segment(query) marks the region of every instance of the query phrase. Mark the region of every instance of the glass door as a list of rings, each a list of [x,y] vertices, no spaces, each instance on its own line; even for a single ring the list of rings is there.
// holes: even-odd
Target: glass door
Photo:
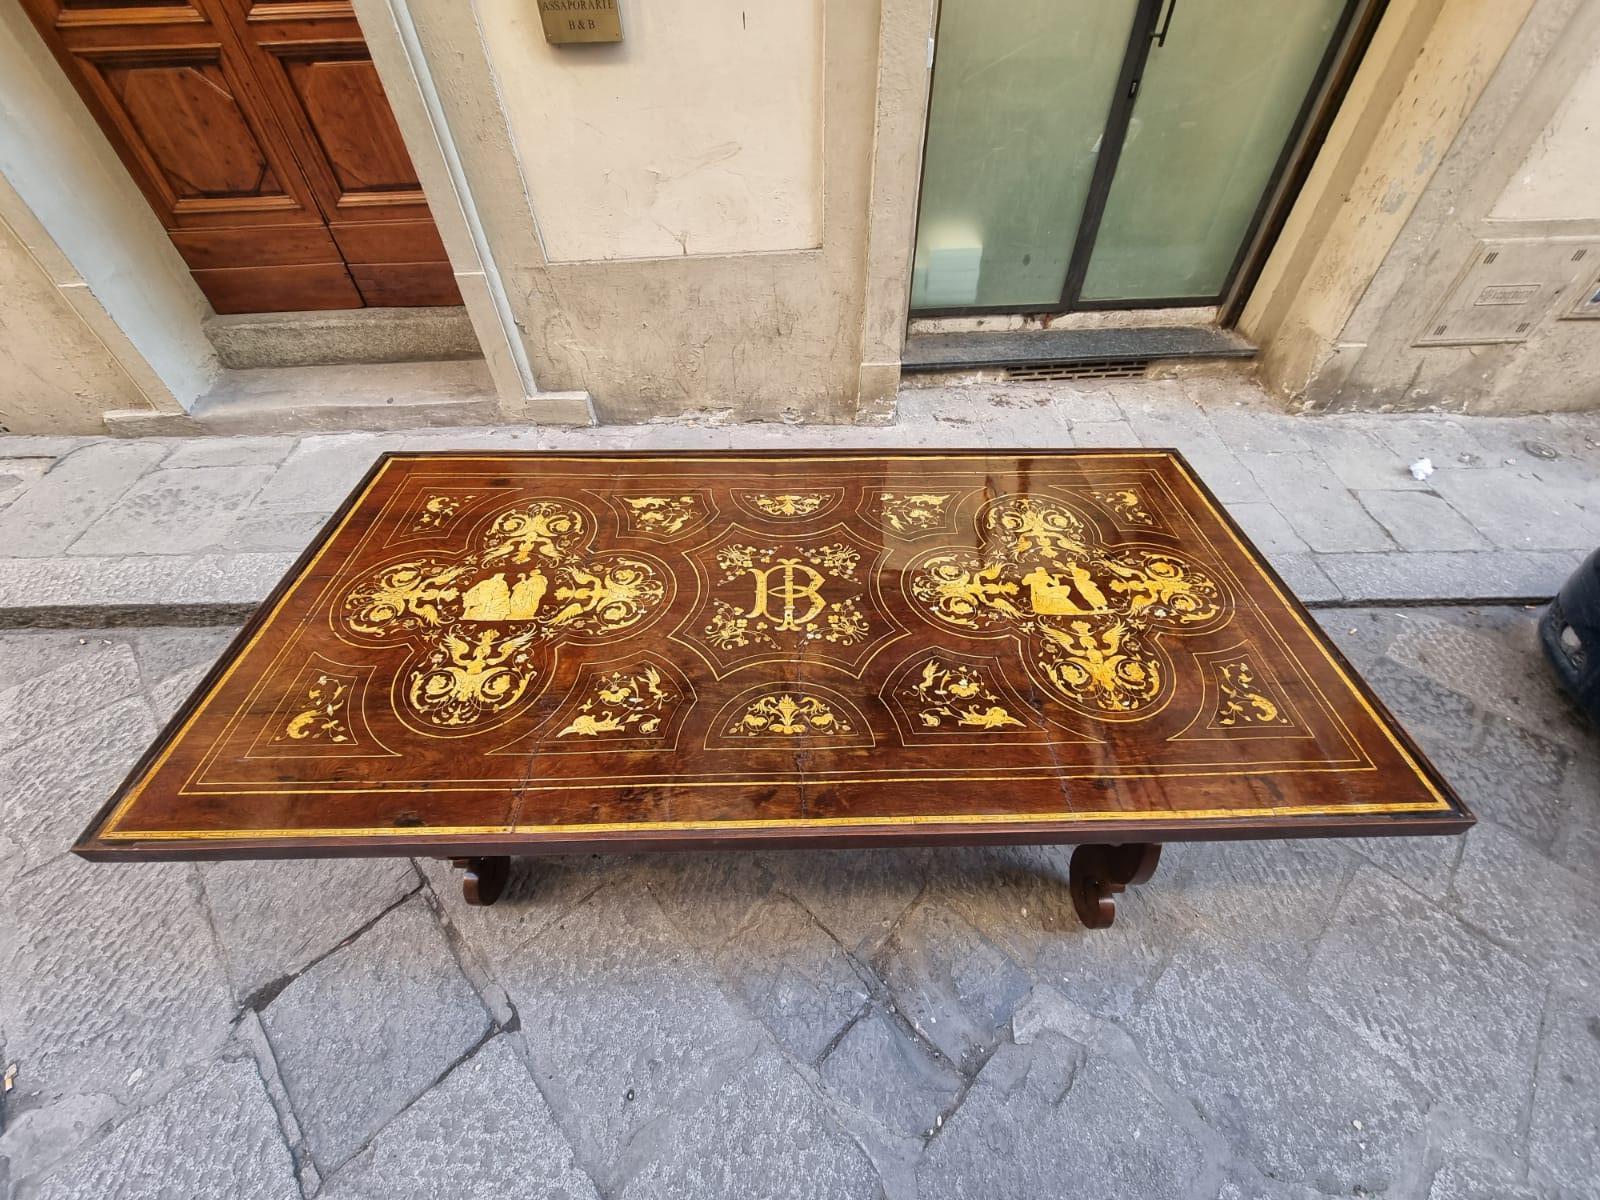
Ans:
[[[1224,296],[1358,0],[1039,0],[1007,5],[1001,22],[987,0],[942,0],[911,295],[914,313],[1059,312],[1077,309],[1209,305]]]

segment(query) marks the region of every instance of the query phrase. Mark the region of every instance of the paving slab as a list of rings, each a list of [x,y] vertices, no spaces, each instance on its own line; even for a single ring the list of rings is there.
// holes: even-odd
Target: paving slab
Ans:
[[[1203,1149],[1147,1089],[1143,1080],[1113,1058],[1089,1052],[1083,1045],[1052,1032],[1040,1032],[1027,1046],[1006,1042],[991,1056],[959,1109],[944,1125],[917,1167],[918,1195],[926,1200],[1029,1200],[1042,1196],[1139,1197],[1143,1200],[1175,1200],[1195,1194],[1207,1168]]]
[[[253,437],[252,436],[182,439],[174,442],[171,451],[161,464],[164,470],[213,467],[248,467],[277,464],[287,457],[298,444],[298,439],[288,436]]]
[[[317,1167],[325,1176],[339,1167],[485,1037],[491,1028],[488,1014],[458,966],[431,911],[417,898],[389,913],[359,937],[305,971],[261,1010],[261,1019]]]
[[[102,516],[67,548],[72,555],[167,555],[192,553],[213,545],[250,503],[275,470],[271,464],[164,468],[146,474],[118,497],[114,509]]]
[[[1437,1102],[1499,1129],[1514,1126],[1528,1099],[1545,985],[1539,975],[1510,953],[1476,938],[1451,918],[1374,870],[1359,870],[1342,897],[1330,928],[1311,957],[1306,980],[1310,997],[1372,1053],[1386,1060]]]
[[[12,866],[19,873],[40,869],[66,852],[159,731],[149,704],[139,695],[89,711],[94,714],[58,727],[0,756],[0,825],[14,845]]]
[[[1416,602],[1442,599],[1467,600],[1546,599],[1556,594],[1580,561],[1570,553],[1502,551],[1476,552],[1413,552],[1393,551],[1385,553],[1331,553],[1318,555],[1317,563],[1350,603]]]
[[[300,1200],[301,1194],[275,1114],[252,1061],[238,1059],[210,1064],[154,1105],[123,1122],[93,1146],[50,1173],[29,1195],[38,1200],[85,1200],[90,1197],[115,1197],[119,1200]]]
[[[1547,1031],[1540,1055],[1529,1134],[1529,1154],[1535,1176],[1580,1195],[1592,1192],[1600,1175],[1600,1006],[1593,991],[1582,994],[1559,990],[1552,999]]]
[[[879,1200],[883,1191],[869,1158],[834,1120],[821,1099],[796,1075],[775,1048],[764,1044],[742,1063],[737,1074],[722,1075],[696,1105],[675,1107],[631,1145],[621,1165],[621,1200],[697,1200],[712,1196],[759,1196],[766,1200],[810,1200],[823,1196],[840,1200]]]
[[[1290,526],[1313,551],[1323,554],[1391,551],[1397,546],[1381,525],[1365,510],[1352,492],[1317,468],[1315,460],[1298,453],[1269,454],[1244,452],[1240,457],[1268,499],[1276,506]]]
[[[1382,1059],[1352,1044],[1345,1032],[1285,984],[1260,968],[1210,951],[1188,949],[1178,955],[1127,1027],[1151,1068],[1192,1100],[1201,1116],[1268,1178],[1313,1186],[1326,1194],[1380,1194],[1390,1187],[1408,1143],[1421,1130],[1424,1108],[1421,1100]]]
[[[289,570],[298,555],[279,553],[24,558],[0,558],[0,609],[13,618],[35,623],[85,624],[85,618],[104,620],[105,614],[148,613],[170,617],[184,612],[236,622],[238,612],[258,605]]]
[[[46,457],[0,457],[0,509],[4,507],[21,495],[48,470],[54,460]]]
[[[1463,551],[1492,549],[1490,541],[1444,500],[1430,491],[1369,491],[1355,492],[1363,507],[1402,549],[1417,551]]]
[[[782,851],[764,855],[762,861],[776,889],[796,899],[844,948],[868,958],[890,933],[894,923],[919,896],[927,880],[931,852],[923,849],[910,848],[893,850]]]
[[[513,1044],[513,1034],[494,1037],[376,1135],[368,1145],[335,1174],[321,1194],[329,1200],[398,1200],[403,1197],[458,1196],[550,1197],[565,1200],[599,1200],[593,1184],[580,1168]]]
[[[17,1066],[14,1091],[6,1098],[7,1111],[44,1110],[103,1095],[118,1106],[135,1105],[171,1086],[183,1073],[208,1060],[227,1040],[234,1011],[194,887],[192,864],[106,865],[64,857],[51,865],[48,881],[17,881],[0,900],[0,1028],[5,1029],[5,1056]],[[13,1169],[28,1174],[26,1155]]]
[[[517,1009],[534,1076],[583,1166],[606,1192],[622,1185],[634,1163],[634,1143],[674,1113],[692,1110],[731,1079],[753,1088],[749,1067],[767,1037],[759,1024],[740,1013],[717,985],[707,960],[673,927],[648,890],[635,881],[624,880],[601,889],[531,939],[499,968],[499,978]]]
[[[264,990],[286,983],[311,962],[329,952],[420,887],[420,881],[408,858],[332,859],[206,863],[200,867],[206,901],[214,923],[222,956],[237,999],[243,1004]]]
[[[1554,1192],[1518,1179],[1504,1164],[1480,1158],[1465,1158],[1442,1164],[1433,1175],[1427,1194],[1427,1200],[1559,1200]]]
[[[167,454],[169,448],[156,442],[88,442],[58,458],[51,469],[0,511],[0,546],[7,557],[33,557],[60,554],[109,511],[115,503]]]
[[[901,1017],[875,1004],[845,1032],[828,1054],[819,1071],[824,1085],[840,1101],[894,1134],[915,1138],[931,1138],[953,1107],[966,1081],[926,1043],[917,1038]]]
[[[1532,963],[1544,978],[1567,987],[1600,989],[1600,947],[1595,936],[1600,927],[1600,903],[1591,878],[1550,861],[1517,836],[1484,822],[1467,841],[1455,879],[1456,909],[1464,922],[1483,931],[1501,946]]]
[[[1590,551],[1600,542],[1600,503],[1595,503],[1595,473],[1586,471],[1575,477],[1542,478],[1538,471],[1498,467],[1489,471],[1444,473],[1431,482],[1434,489],[1496,546],[1518,550],[1545,550],[1564,549]]]
[[[814,1064],[867,1001],[869,987],[842,946],[799,904],[782,896],[759,906],[751,918],[713,951],[716,967],[743,1004],[766,1025],[780,1044],[799,1060]]]
[[[132,647],[120,642],[106,645],[98,638],[96,644],[84,647],[88,652],[74,655],[58,669],[0,691],[0,754],[39,736],[48,734],[82,715],[141,692],[143,683]]]
[[[916,1030],[961,1070],[975,1069],[995,1046],[1014,1009],[1032,986],[1028,975],[995,941],[955,912],[935,903],[919,903],[900,921],[872,964],[894,997],[897,1006]]]

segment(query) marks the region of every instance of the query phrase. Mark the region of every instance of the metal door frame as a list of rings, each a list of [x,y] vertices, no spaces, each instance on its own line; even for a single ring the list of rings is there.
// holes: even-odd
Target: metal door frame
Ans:
[[[1055,303],[908,307],[910,318],[1000,315],[1057,315],[1081,311],[1115,311],[1220,306],[1219,325],[1234,325],[1296,198],[1389,0],[1347,0],[1300,108],[1221,288],[1210,295],[1137,299],[1083,300],[1081,293],[1152,47],[1163,41],[1180,0],[1139,0],[1115,91],[1102,134],[1102,145],[1078,225],[1061,295]],[[933,93],[931,79],[923,140],[924,172]],[[937,39],[943,13],[942,1],[934,32],[933,72],[937,74]],[[919,179],[918,226],[920,230],[921,183]]]

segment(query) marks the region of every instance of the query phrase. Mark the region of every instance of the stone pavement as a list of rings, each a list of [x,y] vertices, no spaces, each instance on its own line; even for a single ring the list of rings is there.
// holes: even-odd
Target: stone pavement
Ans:
[[[270,588],[377,455],[387,449],[458,448],[567,449],[675,448],[1176,446],[1182,451],[1303,598],[1312,604],[1547,597],[1600,538],[1600,414],[1506,419],[1372,415],[1309,417],[1283,414],[1239,376],[1200,374],[1173,379],[1092,385],[984,385],[906,390],[895,423],[882,427],[753,425],[683,422],[577,430],[521,428],[269,437],[126,440],[0,437],[0,623],[92,623],[109,619],[241,619]],[[1407,465],[1426,456],[1438,470],[1428,481],[1413,480]]]
[[[10,622],[70,620],[82,627],[0,631],[0,1196],[14,1197],[548,1197],[1182,1198],[1186,1200],[1569,1200],[1600,1195],[1600,739],[1561,698],[1537,652],[1533,610],[1513,603],[1396,608],[1362,601],[1546,595],[1599,534],[1600,426],[1590,419],[1280,418],[1236,388],[1205,378],[1088,392],[1006,387],[907,392],[904,424],[876,432],[673,426],[561,433],[144,442],[2,440],[0,609]],[[786,444],[1179,444],[1310,599],[1343,604],[1318,616],[1483,819],[1466,838],[1173,846],[1109,931],[1084,931],[1065,891],[1067,850],[1040,848],[573,858],[518,865],[500,906],[467,909],[453,871],[435,860],[119,866],[80,863],[64,849],[224,646],[232,627],[149,623],[231,615],[260,594],[379,447],[394,445]],[[1440,469],[1424,486],[1404,468],[1425,453]]]

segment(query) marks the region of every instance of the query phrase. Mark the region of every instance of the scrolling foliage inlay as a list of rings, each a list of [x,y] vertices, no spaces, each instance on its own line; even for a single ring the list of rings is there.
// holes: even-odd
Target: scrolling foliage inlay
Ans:
[[[1090,524],[1065,503],[1046,498],[1015,494],[988,503],[976,518],[981,551],[939,549],[924,554],[906,575],[907,596],[932,620],[973,636],[1015,636],[1031,673],[1069,708],[1100,718],[1143,718],[1157,711],[1172,692],[1172,663],[1162,637],[1212,631],[1228,621],[1231,609],[1215,572],[1170,549],[1140,544],[1105,545],[1092,535]]]
[[[344,640],[367,646],[409,645],[413,651],[406,667],[394,677],[396,708],[425,732],[445,735],[472,732],[509,715],[547,679],[553,649],[567,640],[608,641],[628,633],[661,609],[670,575],[657,559],[635,552],[589,552],[596,531],[588,512],[566,501],[541,498],[495,514],[473,548],[459,554],[429,553],[379,567],[348,591],[336,613],[335,629]]]

